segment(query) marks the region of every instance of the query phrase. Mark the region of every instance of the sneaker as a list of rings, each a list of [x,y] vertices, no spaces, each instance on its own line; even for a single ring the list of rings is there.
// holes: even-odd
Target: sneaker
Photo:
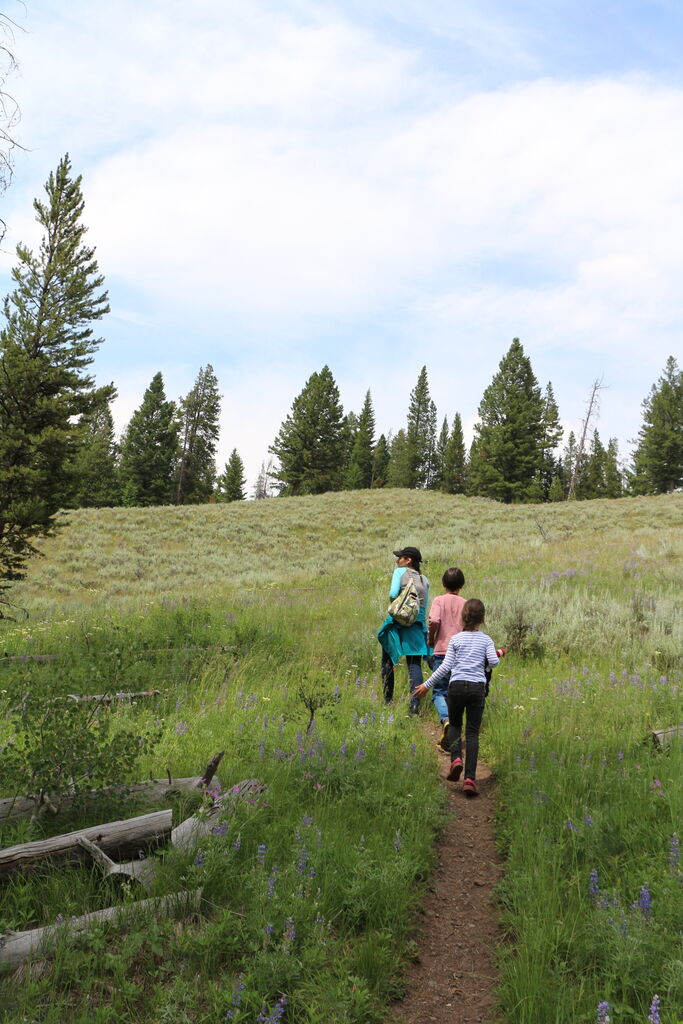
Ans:
[[[448,739],[448,733],[449,723],[447,720],[442,723],[443,729],[442,735],[438,742],[438,746],[443,750],[447,752],[450,750]]]
[[[460,777],[463,767],[463,763],[461,758],[456,758],[451,763],[450,771],[447,776],[447,781],[457,781]]]
[[[463,791],[466,796],[470,797],[474,797],[478,796],[479,791],[475,781],[473,779],[465,778],[463,785]]]

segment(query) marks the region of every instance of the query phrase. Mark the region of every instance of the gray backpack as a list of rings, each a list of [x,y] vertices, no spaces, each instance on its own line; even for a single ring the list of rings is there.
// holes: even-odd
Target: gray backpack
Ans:
[[[415,583],[414,574],[411,574],[410,580],[388,607],[388,615],[392,617],[396,625],[407,627],[415,623],[419,613],[420,607],[419,595]]]

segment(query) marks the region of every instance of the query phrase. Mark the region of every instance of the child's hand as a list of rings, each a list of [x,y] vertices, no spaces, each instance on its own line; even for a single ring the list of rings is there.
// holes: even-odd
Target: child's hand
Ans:
[[[423,684],[419,684],[411,695],[419,700],[421,700],[424,695],[428,692],[427,687]]]

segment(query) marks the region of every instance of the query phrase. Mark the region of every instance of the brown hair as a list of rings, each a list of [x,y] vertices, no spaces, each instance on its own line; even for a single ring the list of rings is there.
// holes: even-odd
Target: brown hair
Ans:
[[[485,621],[485,606],[479,599],[471,598],[466,601],[462,609],[462,618],[463,630],[468,631],[473,631]]]

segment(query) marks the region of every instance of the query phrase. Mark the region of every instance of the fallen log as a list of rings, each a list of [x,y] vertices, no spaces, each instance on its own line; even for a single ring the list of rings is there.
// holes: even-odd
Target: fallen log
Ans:
[[[98,924],[112,922],[118,925],[124,925],[135,918],[149,913],[158,916],[184,915],[198,910],[201,903],[201,888],[190,892],[180,892],[158,897],[150,898],[116,907],[111,907],[47,926],[20,932],[10,932],[0,936],[0,969],[13,969],[31,954],[43,951],[44,947],[63,940],[67,940],[80,933],[88,931]]]
[[[652,735],[652,740],[654,744],[659,750],[663,750],[670,746],[673,740],[683,739],[683,724],[680,725],[661,730],[653,730]]]
[[[67,701],[78,704],[89,703],[96,703],[109,706],[115,703],[122,704],[130,704],[135,700],[143,699],[160,696],[162,691],[154,689],[145,691],[131,692],[124,691],[98,694],[68,694],[56,697],[44,702],[44,704],[52,704]],[[9,713],[16,714],[22,711],[24,698],[19,704],[11,708]]]
[[[101,848],[84,836],[79,836],[77,842],[82,848],[87,851],[101,870],[105,878],[115,878],[125,881],[133,881],[140,884],[148,892],[154,880],[156,869],[155,863],[149,858],[134,860],[119,864],[112,860]]]
[[[62,863],[73,864],[81,863],[87,856],[78,840],[83,837],[98,845],[105,852],[131,857],[138,856],[141,850],[146,852],[168,841],[172,827],[172,809],[167,809],[128,819],[103,824],[42,840],[16,845],[0,851],[0,878],[4,878],[15,872],[30,868],[45,860]]]
[[[162,803],[181,792],[205,789],[209,786],[224,755],[222,750],[207,765],[202,775],[198,776],[174,779],[169,775],[167,779],[158,779],[127,785],[110,786],[80,794],[80,798],[96,799],[105,795],[123,795],[138,798],[147,803]],[[68,795],[58,798],[45,793],[42,797],[12,797],[0,799],[0,823],[9,818],[36,816],[49,809],[55,812],[72,804],[76,798]]]

